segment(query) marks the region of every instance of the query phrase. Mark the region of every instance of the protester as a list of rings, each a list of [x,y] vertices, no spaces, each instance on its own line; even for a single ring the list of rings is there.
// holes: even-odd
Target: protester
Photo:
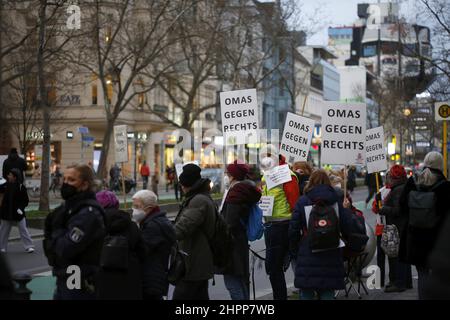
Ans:
[[[265,264],[266,272],[269,276],[273,292],[273,296],[275,300],[287,300],[287,292],[285,276],[285,272],[289,266],[290,257],[288,233],[289,225],[293,209],[299,197],[299,183],[296,174],[290,170],[291,177],[291,181],[275,187],[268,189],[265,181],[265,177],[262,178],[264,196],[274,196],[273,212],[271,217],[265,217],[265,228],[264,235],[266,247],[266,257]],[[262,171],[266,172],[277,165],[273,158],[268,157],[261,160]],[[285,165],[285,158],[280,155],[279,160],[279,165]]]
[[[8,173],[12,171],[11,170],[15,168],[19,170],[22,176],[21,179],[23,182],[25,177],[24,174],[27,169],[27,165],[25,159],[19,157],[18,153],[16,148],[11,148],[10,152],[7,158],[8,159],[5,159],[3,163],[2,174],[3,178],[7,180]]]
[[[167,296],[169,287],[168,276],[168,267],[170,251],[172,246],[176,240],[174,228],[172,224],[167,217],[165,212],[161,212],[157,202],[157,197],[154,192],[147,190],[141,190],[134,194],[133,198],[133,211],[132,218],[140,227],[144,241],[147,245],[148,251],[143,267],[143,296],[144,300],[162,300],[163,296]]]
[[[44,250],[50,264],[53,268],[53,273],[56,278],[56,290],[54,300],[91,300],[96,298],[96,277],[99,271],[99,261],[105,235],[105,222],[103,209],[97,201],[94,191],[94,176],[90,167],[86,165],[70,165],[64,173],[64,180],[60,193],[65,202],[49,214],[45,220],[44,241]],[[68,289],[67,280],[71,274],[67,273],[68,267],[74,265],[80,267],[81,277],[81,289],[74,288]]]
[[[183,167],[183,171],[179,178],[180,183],[185,194],[185,198],[175,221],[175,225],[176,237],[179,242],[180,249],[187,253],[186,264],[186,273],[176,286],[173,295],[173,300],[209,300],[208,285],[208,280],[212,278],[214,273],[214,268],[213,257],[209,242],[214,233],[216,217],[215,218],[216,209],[215,204],[210,196],[210,179],[201,179],[201,168],[193,164],[188,164]]]
[[[155,194],[157,197],[158,195],[158,191],[159,179],[159,175],[156,171],[154,175],[152,178],[151,186],[152,190]]]
[[[450,203],[448,200],[450,193],[450,183],[443,174],[444,161],[442,155],[437,152],[429,152],[425,157],[423,170],[418,175],[416,180],[412,177],[408,179],[400,200],[401,212],[408,226],[401,238],[400,245],[399,258],[401,262],[408,263],[416,266],[418,273],[418,291],[420,300],[427,298],[424,293],[424,287],[427,282],[432,270],[429,263],[429,259],[435,245],[436,239],[450,210]],[[427,197],[426,192],[432,192],[432,197]],[[426,199],[432,199],[431,203]],[[420,227],[417,222],[421,223]]]
[[[347,183],[346,187],[349,192],[351,193],[353,192],[355,187],[356,187],[356,170],[355,166],[350,166],[350,167],[347,174]]]
[[[292,169],[297,176],[297,178],[299,182],[299,187],[300,195],[303,195],[303,190],[306,185],[313,170],[309,163],[305,161],[301,161],[299,162],[295,162]]]
[[[387,198],[383,201],[383,205],[380,210],[379,214],[386,217],[386,225],[395,225],[399,233],[400,239],[406,228],[405,218],[400,215],[400,198],[407,180],[406,172],[403,166],[399,165],[393,165],[389,171],[387,181],[391,190]],[[408,288],[412,288],[412,281],[411,266],[398,261],[398,257],[388,257],[389,267],[389,283],[385,288],[385,292],[400,292],[404,291]]]
[[[143,295],[142,284],[142,267],[147,255],[147,248],[140,231],[139,227],[132,221],[129,213],[119,209],[119,200],[113,192],[109,191],[101,191],[96,194],[96,198],[99,203],[105,210],[106,232],[106,240],[109,236],[111,240],[119,238],[125,239],[127,244],[127,249],[126,266],[120,269],[115,265],[110,265],[101,260],[102,267],[98,275],[97,282],[97,298],[103,300],[141,300]],[[102,254],[103,260],[109,261],[112,258],[106,255],[115,255],[115,250],[109,251],[103,250]]]
[[[113,164],[115,165],[112,165],[109,172],[110,178],[110,190],[113,191],[117,189],[118,191],[119,187],[118,184],[119,186],[120,171],[121,171],[117,164]]]
[[[26,187],[23,184],[23,176],[20,170],[16,168],[10,169],[7,177],[8,182],[0,186],[0,193],[4,194],[0,209],[1,224],[0,225],[0,252],[7,252],[8,240],[13,224],[18,223],[19,232],[26,252],[30,253],[34,252],[34,245],[26,225],[25,208],[28,206],[29,200]]]
[[[143,189],[145,190],[147,189],[150,173],[150,169],[148,165],[147,166],[146,161],[144,161],[141,167],[140,172],[143,182]]]
[[[312,174],[308,183],[305,189],[305,195],[300,198],[296,204],[289,228],[289,237],[291,245],[298,252],[296,269],[295,270],[295,287],[300,289],[300,299],[305,300],[313,300],[315,296],[322,300],[332,300],[334,297],[334,290],[340,290],[345,288],[344,279],[345,274],[342,251],[339,247],[339,241],[334,249],[323,250],[319,252],[313,252],[311,238],[313,232],[310,228],[309,219],[313,212],[313,206],[319,204],[323,204],[329,207],[337,207],[339,211],[334,214],[338,214],[339,228],[343,235],[348,235],[351,227],[351,213],[348,209],[344,209],[341,203],[339,203],[337,194],[331,185],[330,180],[325,170],[316,170]],[[311,208],[310,214],[306,215],[308,206]]]
[[[235,159],[234,163],[230,164],[226,167],[226,174],[229,178],[230,182],[230,187],[227,192],[221,212],[230,228],[233,236],[233,255],[229,265],[223,272],[225,285],[230,294],[232,300],[249,300],[249,250],[247,232],[245,222],[248,221],[251,207],[258,203],[261,197],[261,192],[256,188],[256,184],[252,181],[248,179],[249,166]]]

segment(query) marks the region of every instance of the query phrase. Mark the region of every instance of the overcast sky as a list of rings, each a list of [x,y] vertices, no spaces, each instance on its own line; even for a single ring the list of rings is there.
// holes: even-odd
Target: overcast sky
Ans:
[[[357,3],[377,3],[377,0],[298,0],[302,5],[303,11],[305,15],[314,13],[315,8],[319,7],[324,17],[331,24],[324,24],[322,31],[313,36],[308,39],[308,44],[314,44],[327,45],[328,41],[328,33],[327,31],[329,26],[333,26],[352,25],[355,20],[358,19],[357,12]],[[402,0],[401,3],[401,11],[400,15],[405,17],[408,22],[416,22],[416,11],[417,13],[416,4],[417,0]],[[387,0],[381,0],[382,3],[390,1]]]

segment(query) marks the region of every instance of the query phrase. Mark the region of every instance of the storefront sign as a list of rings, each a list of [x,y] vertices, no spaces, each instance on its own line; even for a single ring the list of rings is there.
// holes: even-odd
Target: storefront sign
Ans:
[[[324,106],[322,114],[322,145],[321,162],[324,164],[336,164],[341,165],[364,164],[365,160],[366,119],[366,104],[360,103],[349,103],[329,102]]]
[[[289,112],[287,115],[280,147],[280,153],[285,156],[288,162],[292,163],[298,161],[306,161],[307,159],[312,139],[312,136],[314,128],[314,120],[297,115]]]

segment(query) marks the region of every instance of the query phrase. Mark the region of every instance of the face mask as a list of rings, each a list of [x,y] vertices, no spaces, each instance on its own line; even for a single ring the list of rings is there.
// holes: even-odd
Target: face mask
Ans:
[[[61,187],[61,195],[64,200],[66,200],[78,193],[78,192],[76,187],[66,183],[63,183]]]
[[[139,223],[145,218],[146,214],[146,212],[142,209],[135,209],[133,208],[132,216],[132,220],[138,223]]]
[[[333,187],[340,189],[341,189],[341,184],[337,184]]]

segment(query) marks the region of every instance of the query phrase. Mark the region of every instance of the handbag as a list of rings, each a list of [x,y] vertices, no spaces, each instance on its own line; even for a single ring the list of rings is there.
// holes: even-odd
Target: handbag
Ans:
[[[186,272],[186,260],[189,255],[185,252],[179,249],[178,243],[177,243],[171,247],[171,253],[169,259],[168,278],[168,282],[173,285],[177,285],[178,282],[185,276]]]

